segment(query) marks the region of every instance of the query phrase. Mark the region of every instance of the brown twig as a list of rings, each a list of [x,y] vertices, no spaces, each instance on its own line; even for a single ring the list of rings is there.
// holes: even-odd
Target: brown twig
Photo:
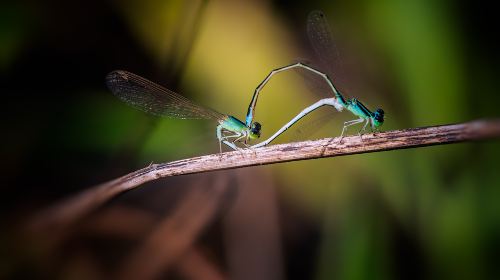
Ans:
[[[82,193],[42,213],[35,219],[31,229],[39,230],[45,228],[64,227],[91,211],[118,194],[153,180],[165,177],[228,169],[309,159],[330,157],[427,146],[496,138],[500,138],[500,119],[494,120],[481,120],[458,124],[389,131],[375,134],[366,134],[361,137],[357,136],[344,137],[339,144],[339,138],[332,138],[276,145],[255,149],[249,149],[209,155],[152,165],[106,183],[88,189]]]

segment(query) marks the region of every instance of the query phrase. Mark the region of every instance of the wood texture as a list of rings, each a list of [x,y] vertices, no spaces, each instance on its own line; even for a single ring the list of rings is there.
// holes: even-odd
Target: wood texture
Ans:
[[[481,120],[457,124],[397,130],[359,136],[344,137],[339,144],[340,138],[328,138],[317,140],[274,145],[255,149],[248,149],[217,154],[208,155],[175,161],[167,163],[154,164],[103,184],[92,187],[40,214],[31,225],[35,229],[64,226],[89,212],[108,200],[120,193],[137,187],[147,182],[160,178],[181,175],[252,166],[318,158],[322,158],[411,148],[496,138],[500,138],[500,119],[493,120]]]

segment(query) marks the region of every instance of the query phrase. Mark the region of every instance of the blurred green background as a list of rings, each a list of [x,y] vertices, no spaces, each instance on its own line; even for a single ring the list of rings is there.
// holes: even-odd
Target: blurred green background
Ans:
[[[462,122],[475,119],[498,117],[500,100],[497,87],[499,68],[498,26],[493,7],[478,1],[403,1],[383,0],[361,1],[235,1],[225,0],[203,1],[67,1],[46,1],[13,1],[0,4],[0,64],[2,105],[2,229],[0,245],[11,250],[3,250],[0,273],[7,277],[74,278],[65,262],[39,263],[26,255],[33,254],[26,244],[15,246],[13,228],[23,220],[43,207],[95,184],[109,180],[154,162],[164,162],[218,152],[214,123],[154,118],[123,104],[107,90],[103,79],[109,71],[121,69],[136,73],[178,92],[197,102],[243,120],[254,89],[272,69],[288,64],[298,58],[312,59],[313,55],[306,36],[306,17],[311,10],[321,9],[328,16],[344,66],[331,76],[346,96],[359,98],[371,109],[382,107],[387,115],[384,130]],[[441,279],[490,279],[499,274],[500,218],[499,142],[491,141],[376,153],[250,168],[256,177],[266,173],[276,194],[281,263],[278,268],[282,279]],[[262,123],[264,140],[301,110],[323,96],[310,92],[300,75],[291,72],[275,76],[259,97],[256,120]],[[164,179],[161,186],[152,184],[119,196],[117,203],[128,203],[145,208],[160,188],[183,185],[190,175],[173,180]],[[331,121],[313,133],[286,132],[277,142],[338,136],[343,122],[353,118],[348,113],[332,114]],[[211,233],[201,239],[217,262],[230,266],[229,256],[220,253],[222,245],[212,240],[217,234]],[[306,117],[303,123],[313,122],[322,112]],[[218,229],[217,219],[207,228]],[[65,250],[66,262],[73,256]]]

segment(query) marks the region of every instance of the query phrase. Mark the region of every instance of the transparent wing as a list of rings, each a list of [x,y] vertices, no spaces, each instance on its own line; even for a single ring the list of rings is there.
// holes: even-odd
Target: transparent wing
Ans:
[[[333,81],[338,88],[337,82],[343,80],[336,73],[341,71],[336,71],[342,67],[338,50],[335,43],[327,18],[323,12],[318,10],[310,12],[307,19],[307,33],[311,46],[316,54],[316,58],[312,64],[317,68],[327,74]],[[311,91],[316,93],[320,93],[325,96],[331,96],[332,93],[330,87],[326,84],[322,78],[315,74],[308,71],[299,71]]]
[[[131,106],[156,116],[161,116],[185,119],[207,119],[222,120],[227,116],[212,109],[198,105],[186,98],[176,93],[139,76],[129,72],[121,70],[117,70],[108,74],[106,78],[106,83],[109,89],[120,99]]]
[[[325,15],[322,11],[313,11],[308,15],[307,24],[307,32],[309,40],[316,54],[322,69],[330,74],[334,74],[334,66],[340,64],[338,50],[333,39],[333,35]]]
[[[340,41],[334,40],[340,36],[335,36],[335,29],[331,29],[327,18],[323,12],[319,11],[314,11],[309,14],[307,21],[307,31],[310,43],[317,57],[319,69],[323,71],[331,78],[337,90],[348,95],[355,92],[357,96],[361,98],[366,90],[367,81],[370,79],[370,75],[360,66],[359,55],[349,52],[348,45],[342,44],[345,40]],[[316,78],[305,77],[306,81],[310,84],[318,83]],[[314,92],[323,92],[321,89]]]
[[[324,98],[328,97],[332,97],[332,91],[328,84],[326,83],[324,79],[316,74],[311,72],[304,69],[297,69],[297,72],[303,79],[310,92],[315,94],[317,96],[323,96]],[[299,62],[312,66],[321,71],[325,70],[321,67],[317,66],[316,64],[304,59],[293,60],[293,64]],[[331,76],[327,73],[331,77]]]
[[[325,108],[322,110],[320,109],[321,112],[318,112],[313,116],[307,119],[300,124],[298,124],[291,137],[291,140],[301,140],[306,139],[314,135],[335,120],[335,114],[338,112],[329,108]]]

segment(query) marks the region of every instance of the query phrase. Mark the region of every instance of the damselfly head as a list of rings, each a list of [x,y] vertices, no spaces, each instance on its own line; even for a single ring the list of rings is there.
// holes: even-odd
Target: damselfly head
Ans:
[[[250,135],[249,135],[251,139],[256,139],[260,137],[261,133],[261,124],[257,122],[253,122],[250,129]]]
[[[383,110],[379,108],[373,114],[374,126],[377,127],[381,126],[384,122],[384,112]]]

